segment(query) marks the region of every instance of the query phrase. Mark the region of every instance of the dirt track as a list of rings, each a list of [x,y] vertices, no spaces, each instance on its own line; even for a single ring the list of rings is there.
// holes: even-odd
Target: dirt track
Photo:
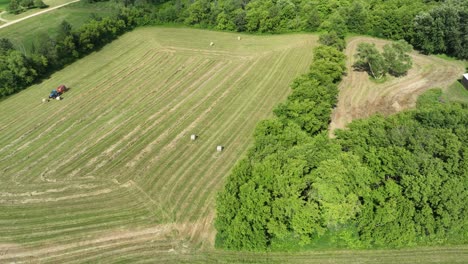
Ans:
[[[454,82],[463,73],[464,69],[462,63],[448,61],[432,56],[427,56],[414,52],[411,55],[413,59],[413,67],[406,76],[398,78],[391,77],[384,83],[378,84],[370,80],[367,72],[361,72],[353,71],[352,66],[355,60],[354,55],[359,43],[364,42],[371,42],[381,47],[390,41],[366,37],[355,37],[350,39],[345,52],[347,56],[347,74],[339,86],[340,92],[337,105],[332,114],[332,121],[329,128],[332,131],[337,128],[343,128],[354,119],[364,118],[376,113],[381,113],[385,115],[392,114],[407,108],[414,107],[417,97],[426,90],[432,88],[445,88]]]

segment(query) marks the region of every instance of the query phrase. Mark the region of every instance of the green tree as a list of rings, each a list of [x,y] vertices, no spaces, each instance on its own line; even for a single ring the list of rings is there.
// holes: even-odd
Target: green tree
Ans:
[[[21,12],[21,8],[20,4],[18,0],[10,0],[10,1],[6,9],[7,9],[8,12],[13,14],[17,14]]]
[[[390,45],[385,45],[383,49],[383,56],[387,65],[389,73],[394,76],[401,76],[406,74],[408,70],[412,68],[412,59],[407,53],[412,51],[412,46],[405,41],[401,40],[397,42],[394,42]]]
[[[380,79],[385,76],[387,70],[387,66],[384,58],[377,49],[374,44],[368,43],[360,43],[358,46],[356,55],[355,56],[357,59],[353,66],[356,69],[366,71],[375,79]]]
[[[331,31],[331,32],[325,34],[321,34],[319,37],[319,43],[324,45],[333,47],[340,51],[344,50],[345,46],[345,42],[344,39],[340,38],[336,32],[335,31]]]
[[[45,8],[48,6],[41,0],[34,0],[33,3],[34,7],[39,8]]]

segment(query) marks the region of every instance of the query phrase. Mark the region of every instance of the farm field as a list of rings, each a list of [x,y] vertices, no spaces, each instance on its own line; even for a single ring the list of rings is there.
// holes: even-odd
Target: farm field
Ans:
[[[355,61],[354,55],[359,43],[364,42],[376,43],[377,47],[382,47],[390,41],[368,37],[353,37],[347,41],[347,47],[345,52],[347,56],[347,74],[343,79],[339,86],[340,92],[337,105],[332,114],[332,121],[330,125],[330,132],[337,128],[343,128],[354,119],[367,117],[378,112],[387,115],[409,108],[414,107],[418,96],[428,89],[433,88],[441,88],[445,90],[464,74],[464,65],[462,62],[445,60],[434,56],[428,56],[422,55],[414,51],[411,55],[413,62],[413,66],[406,76],[398,78],[390,77],[383,83],[377,83],[371,80],[366,72],[358,72],[353,70],[352,66]]]
[[[125,35],[102,49],[54,74],[48,79],[0,102],[0,221],[0,262],[22,261],[60,262],[93,260],[111,255],[124,259],[147,254],[153,259],[159,252],[177,254],[213,247],[214,233],[213,225],[215,197],[230,169],[251,143],[253,130],[258,121],[271,115],[272,109],[290,93],[289,85],[294,77],[306,71],[312,60],[312,49],[317,39],[316,35],[296,34],[277,36],[242,36],[242,40],[237,40],[237,34],[175,28],[141,28]],[[40,102],[55,87],[63,83],[71,88],[61,101]],[[199,135],[198,141],[190,142],[191,133]],[[226,147],[222,153],[215,152],[218,144]]]

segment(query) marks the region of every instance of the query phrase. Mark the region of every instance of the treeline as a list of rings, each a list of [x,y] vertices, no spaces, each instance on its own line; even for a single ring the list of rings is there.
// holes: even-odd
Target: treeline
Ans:
[[[17,92],[23,89],[42,78],[53,71],[57,70],[81,57],[86,55],[108,43],[123,33],[132,29],[139,24],[144,17],[141,11],[136,9],[122,8],[115,15],[103,18],[95,17],[91,19],[79,28],[73,29],[71,25],[65,21],[60,26],[57,36],[53,38],[47,35],[41,36],[33,45],[30,52],[26,54],[16,49],[8,39],[0,38],[0,97],[6,96]]]
[[[333,47],[321,46],[314,50],[314,60],[309,73],[298,78],[292,83],[292,94],[274,110],[276,118],[259,122],[256,128],[254,145],[245,156],[233,169],[227,179],[225,187],[217,196],[217,214],[215,225],[217,231],[216,246],[228,249],[261,251],[270,250],[296,250],[300,248],[328,247],[365,248],[464,243],[468,242],[466,231],[468,220],[466,183],[468,179],[468,105],[440,103],[440,92],[431,92],[420,99],[417,110],[404,112],[387,118],[377,116],[352,122],[347,130],[336,130],[336,139],[329,139],[327,133],[331,110],[336,103],[337,85],[344,71],[344,55]],[[333,45],[328,37],[321,37],[321,41]]]
[[[207,28],[214,28],[222,30],[245,32],[263,32],[276,33],[296,31],[335,31],[340,35],[350,32],[360,34],[364,34],[397,40],[404,39],[418,49],[426,53],[444,53],[464,59],[468,58],[467,50],[468,42],[468,6],[467,2],[462,0],[449,0],[445,1],[425,0],[316,0],[309,1],[299,0],[221,0],[217,1],[199,0],[173,0],[158,7],[155,15],[156,21],[160,23],[175,22]]]
[[[314,60],[308,73],[296,79],[291,86],[293,91],[285,103],[279,105],[274,111],[276,118],[260,122],[256,127],[254,147],[249,151],[248,156],[237,164],[228,178],[224,189],[219,195],[217,201],[217,215],[215,226],[218,232],[216,242],[218,246],[230,249],[265,250],[269,248],[282,248],[285,241],[307,244],[319,234],[323,234],[327,221],[335,221],[331,213],[329,218],[323,217],[318,202],[324,201],[321,193],[316,193],[311,172],[330,155],[340,154],[339,147],[329,143],[326,134],[332,108],[336,103],[338,90],[337,85],[345,71],[345,55],[335,48],[328,46],[320,46],[314,49]],[[359,160],[342,156],[349,164],[352,171]],[[327,186],[324,181],[321,187],[325,193]]]
[[[24,12],[29,9],[34,8],[44,8],[48,6],[41,0],[10,0],[10,1],[6,9],[10,13],[14,14],[18,14]]]

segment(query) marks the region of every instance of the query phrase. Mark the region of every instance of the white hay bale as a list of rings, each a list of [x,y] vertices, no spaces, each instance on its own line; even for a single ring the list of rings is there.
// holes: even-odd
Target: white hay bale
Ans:
[[[217,145],[217,151],[219,152],[223,151],[224,147],[219,145],[218,147]]]
[[[62,97],[58,96],[57,95],[56,100],[61,100],[61,98]]]
[[[239,36],[236,38],[239,40],[241,40],[241,37]]]
[[[42,99],[42,103],[44,103],[48,101],[46,100],[48,99],[44,98]]]
[[[197,139],[197,135],[193,134],[190,136],[190,139],[193,141]]]
[[[214,46],[214,42],[210,42],[210,46]]]

